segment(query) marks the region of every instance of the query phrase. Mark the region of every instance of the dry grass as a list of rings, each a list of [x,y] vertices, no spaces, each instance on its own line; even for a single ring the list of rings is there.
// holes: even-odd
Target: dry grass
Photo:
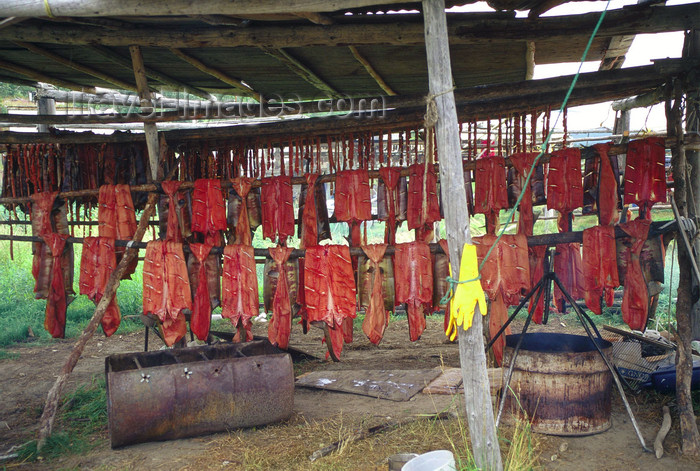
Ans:
[[[232,432],[226,437],[212,441],[205,454],[189,458],[186,463],[173,463],[182,470],[220,469],[271,470],[386,470],[388,456],[406,452],[421,453],[445,448],[454,452],[459,469],[475,469],[469,450],[468,430],[463,417],[441,420],[435,420],[422,418],[361,440],[349,442],[336,451],[313,462],[308,458],[313,452],[334,442],[347,438],[360,430],[382,422],[376,418],[356,420],[340,414],[326,420],[309,422],[298,416],[285,423],[262,428]],[[527,424],[519,423],[512,427],[502,428],[501,450],[505,458],[506,470],[518,471],[537,468],[537,446]]]

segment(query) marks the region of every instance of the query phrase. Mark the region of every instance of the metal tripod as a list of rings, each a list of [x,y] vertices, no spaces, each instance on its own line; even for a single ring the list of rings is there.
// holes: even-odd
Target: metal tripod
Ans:
[[[601,356],[611,373],[642,447],[646,452],[653,452],[646,445],[628,401],[616,369],[600,347],[603,339],[592,320],[576,302],[565,288],[552,268],[552,249],[548,249],[545,256],[545,274],[521,301],[513,313],[488,343],[486,349],[488,350],[492,345],[503,333],[527,302],[534,296],[534,301],[530,304],[527,317],[521,334],[514,349],[512,358],[503,385],[496,422],[496,427],[500,422],[516,359],[540,298],[544,295],[544,307],[543,324],[547,323],[549,315],[552,289],[552,283],[556,284],[572,307],[591,341]],[[597,339],[593,336],[594,331]]]

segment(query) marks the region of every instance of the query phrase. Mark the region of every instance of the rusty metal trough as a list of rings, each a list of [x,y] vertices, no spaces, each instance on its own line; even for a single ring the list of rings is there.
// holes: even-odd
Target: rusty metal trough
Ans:
[[[286,419],[291,415],[293,407],[294,381],[291,357],[264,340],[241,344],[230,344],[113,355],[106,358],[105,364],[110,437],[112,448],[147,441],[166,440],[200,435],[228,430],[233,428],[258,426]]]

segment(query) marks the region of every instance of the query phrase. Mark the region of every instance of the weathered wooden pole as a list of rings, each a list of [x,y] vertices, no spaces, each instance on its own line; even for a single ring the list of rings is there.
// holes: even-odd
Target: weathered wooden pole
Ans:
[[[141,109],[143,113],[147,113],[153,110],[150,106],[152,102],[142,54],[139,46],[129,46],[134,73],[138,91],[141,102]],[[151,177],[154,182],[158,180],[158,166],[159,146],[157,124],[150,122],[144,122],[144,128],[149,157],[149,161],[151,169]]]
[[[689,213],[690,217],[696,217],[700,216],[700,151],[696,149],[686,151],[686,158],[689,171],[689,188],[692,199],[689,204]],[[700,92],[696,91],[686,93],[686,115],[685,130],[686,134],[700,133]],[[683,56],[689,58],[700,58],[700,31],[696,29],[687,32],[684,47]],[[692,325],[692,335],[695,339],[700,338],[700,301],[696,301],[692,309],[691,319]],[[700,239],[696,238],[694,242],[694,248],[696,257],[700,256]]]
[[[691,298],[692,272],[689,254],[684,243],[678,243],[679,280],[676,304],[676,323],[678,336],[676,358],[676,391],[683,455],[696,457],[700,455],[700,436],[694,413],[691,392],[691,385],[693,365],[691,343],[691,316],[692,302]],[[669,88],[670,93],[666,100],[667,140],[671,142],[672,158],[671,163],[674,181],[674,200],[681,216],[688,217],[689,198],[686,155],[683,139],[682,108],[683,94],[679,83]]]
[[[91,319],[76,343],[69,357],[48,394],[46,403],[40,421],[39,435],[36,452],[40,452],[51,432],[57,411],[60,397],[68,378],[75,367],[87,343],[93,336],[118,288],[122,277],[131,262],[138,254],[138,249],[129,247],[110,277],[105,287],[105,291],[95,310]],[[160,154],[157,130],[155,123],[144,123],[148,148],[151,171],[151,176],[154,181],[158,180]],[[150,100],[150,94],[145,73],[140,49],[136,46],[130,48],[139,94],[142,100]],[[137,242],[141,241],[149,225],[149,220],[154,213],[159,196],[157,193],[150,193],[132,241]],[[174,173],[174,167],[170,173]]]
[[[459,131],[453,88],[444,0],[423,0],[425,39],[429,77],[430,100],[434,100],[437,110],[437,121],[436,126],[438,157],[440,164],[441,193],[444,201],[449,201],[444,210],[448,245],[453,277],[459,280],[459,267],[464,243],[471,242],[466,196],[463,173]],[[474,316],[475,320],[468,332],[459,327],[459,349],[466,410],[474,458],[478,468],[488,471],[499,471],[503,469],[491,400],[482,332],[481,314],[477,306]]]
[[[61,394],[69,376],[75,367],[87,343],[93,336],[102,319],[109,304],[115,295],[122,276],[131,262],[138,254],[138,248],[129,248],[127,250],[107,282],[103,296],[96,307],[92,317],[76,343],[69,357],[48,394],[40,421],[39,434],[36,452],[40,452],[51,433]],[[132,240],[140,243],[148,227],[148,222],[155,211],[155,206],[158,200],[158,194],[151,193],[141,217],[135,234]]]

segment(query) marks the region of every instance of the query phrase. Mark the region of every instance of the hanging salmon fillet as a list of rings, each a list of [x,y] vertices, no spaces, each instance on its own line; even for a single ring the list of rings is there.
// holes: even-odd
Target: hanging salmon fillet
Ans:
[[[83,243],[79,282],[79,293],[86,295],[97,305],[103,296],[108,281],[117,264],[114,239],[98,237],[85,237]],[[104,333],[109,338],[119,327],[121,319],[121,314],[115,295],[106,310],[101,322]]]
[[[253,341],[251,318],[258,315],[258,286],[253,246],[234,244],[225,246],[224,250],[223,279],[222,316],[229,319],[237,332],[234,340],[239,341],[244,334],[244,341]]]
[[[233,231],[233,239],[236,244],[252,245],[252,236],[249,218],[247,200],[252,186],[253,178],[239,177],[232,180],[232,187],[238,196],[237,215]]]
[[[532,190],[534,179],[531,179],[519,206],[519,213],[518,232],[529,236],[533,235],[534,220],[533,209],[533,192]],[[513,180],[517,181],[518,194],[514,196],[516,201],[533,164],[539,154],[534,152],[528,153],[515,153],[509,157],[518,176]],[[514,205],[515,201],[511,203]]]
[[[369,175],[367,170],[361,169],[355,170],[345,170],[337,173],[336,181],[334,202],[335,206],[334,213],[337,221],[343,221],[349,223],[351,230],[351,245],[355,246],[359,246],[361,242],[360,237],[360,231],[359,222],[371,219],[371,206],[369,180]]]
[[[44,234],[54,232],[61,234],[69,234],[67,215],[67,206],[64,200],[57,198],[57,192],[43,192],[30,195],[31,201],[30,215],[32,226],[32,235],[39,238]],[[35,280],[34,292],[36,299],[47,299],[49,295],[53,262],[53,258],[47,245],[43,242],[32,242],[32,249],[33,258],[32,263],[32,274]],[[74,272],[74,254],[72,244],[66,244],[60,259],[66,291],[70,295],[75,294],[72,287]]]
[[[319,238],[319,230],[318,226],[319,222],[317,215],[316,202],[316,181],[318,178],[318,174],[306,174],[305,177],[307,185],[305,189],[303,209],[301,209],[300,226],[300,248],[309,247],[318,244]]]
[[[621,229],[630,236],[627,248],[623,253],[627,269],[624,280],[624,291],[621,309],[623,320],[633,330],[645,331],[647,322],[649,306],[648,288],[640,262],[640,255],[648,235],[650,224],[649,220],[639,218],[619,226]]]
[[[279,274],[272,304],[273,315],[268,327],[268,338],[272,344],[282,349],[286,349],[288,347],[291,331],[292,316],[287,274],[286,263],[292,251],[292,248],[279,246],[277,247],[272,247],[268,249]]]
[[[277,177],[262,178],[261,196],[263,236],[273,241],[278,240],[280,244],[286,243],[286,238],[294,234],[293,192],[292,194],[291,178],[288,176],[277,176]]]
[[[55,338],[63,338],[65,334],[66,314],[67,304],[65,282],[61,265],[61,259],[67,240],[69,236],[65,234],[48,233],[41,235],[48,247],[50,252],[49,254],[53,259],[51,270],[50,283],[50,291],[47,299],[44,326],[47,331]]]
[[[426,325],[425,315],[429,312],[432,302],[433,281],[430,250],[428,244],[421,242],[396,244],[394,256],[396,304],[406,303],[410,340],[415,341],[421,337]]]
[[[449,260],[449,251],[446,239],[440,239],[438,242],[441,248],[444,253],[437,253],[433,255],[433,311],[435,312],[442,308],[444,311],[444,328],[446,332],[449,326],[450,314],[450,305],[449,301],[445,306],[440,304],[441,299],[450,291],[450,284],[447,280],[447,276],[451,276],[451,270]]]
[[[570,213],[583,205],[583,193],[581,163],[581,152],[579,148],[565,148],[552,153],[549,164],[547,183],[547,208],[556,210],[560,213],[559,224],[560,233],[569,231],[568,222]]]
[[[362,326],[363,331],[368,338],[373,344],[378,345],[382,338],[386,327],[389,322],[389,312],[385,309],[384,302],[384,291],[383,287],[384,279],[380,264],[384,259],[384,255],[387,246],[383,244],[361,246],[371,263],[372,267],[372,287],[369,304],[366,310],[365,317]]]
[[[128,185],[104,185],[100,187],[98,197],[98,236],[120,240],[130,240],[132,239],[137,227],[134,207],[130,190]],[[123,275],[122,279],[130,279],[130,275],[134,273],[138,262],[138,258],[134,258]],[[126,247],[116,247],[117,264],[126,251]]]
[[[441,219],[440,213],[439,202],[437,194],[437,178],[432,165],[428,165],[426,170],[426,165],[422,163],[418,163],[409,167],[407,218],[408,229],[414,229],[421,228]]]
[[[187,269],[181,243],[155,240],[148,243],[145,254],[143,270],[143,314],[153,313],[158,317],[162,324],[163,335],[166,345],[171,346],[182,338],[186,333],[186,323],[183,309],[192,309],[192,301]]]
[[[476,160],[475,179],[475,213],[484,214],[486,218],[486,230],[488,234],[495,234],[499,225],[499,210],[508,207],[508,200],[506,182],[506,171],[504,159],[500,157],[492,156],[494,157],[486,157]]]
[[[508,318],[506,306],[517,304],[522,296],[530,287],[530,273],[527,246],[527,238],[522,234],[504,235],[493,249],[480,271],[482,288],[491,300],[489,326],[489,331],[491,338],[502,326]],[[488,234],[473,239],[480,265],[491,247],[495,243],[497,236]],[[497,363],[501,365],[503,350],[505,343],[505,338],[502,334],[492,346]],[[504,334],[510,333],[508,328]]]
[[[554,271],[557,275],[563,286],[575,300],[583,298],[585,294],[583,287],[584,282],[580,243],[556,244],[556,251],[554,257]],[[557,309],[560,313],[565,313],[565,308],[566,298],[559,288],[555,284],[554,291],[554,298]]]
[[[182,182],[173,180],[160,182],[165,194],[161,199],[159,206],[159,210],[161,225],[161,235],[164,234],[164,240],[175,242],[183,242],[185,238],[191,236],[187,196],[185,192],[178,191]]]
[[[188,259],[188,271],[193,302],[190,324],[191,331],[200,340],[207,340],[211,322],[211,311],[219,305],[220,290],[219,286],[220,268],[218,256],[211,254],[212,245],[193,243],[189,245],[192,254]]]
[[[407,219],[407,196],[408,192],[407,187],[406,178],[401,176],[401,168],[397,167],[384,167],[379,169],[379,173],[381,180],[377,187],[377,205],[378,219],[387,221],[385,235],[385,242],[389,244],[394,244],[396,231],[398,224]]]
[[[530,289],[533,289],[538,282],[542,279],[545,273],[544,264],[547,250],[547,246],[528,246],[528,254],[530,269],[530,276],[531,284]],[[532,319],[536,324],[541,324],[543,320],[544,310],[544,295],[541,295],[534,309]],[[531,297],[528,307],[529,312],[533,310],[532,304],[535,298]]]
[[[192,195],[192,231],[204,234],[204,242],[213,245],[221,245],[221,235],[220,231],[226,230],[226,213],[220,181],[215,179],[199,179],[194,181],[194,187]]]
[[[239,221],[239,217],[244,200],[248,217],[248,224],[251,235],[262,223],[261,214],[260,191],[260,187],[254,187],[250,188],[245,199],[241,198],[234,187],[228,190],[227,209],[227,222],[230,234],[235,234],[237,225]],[[239,177],[246,179],[248,177]],[[229,243],[233,242],[231,239]]]
[[[628,145],[626,161],[624,192],[624,205],[635,203],[639,206],[639,216],[651,220],[650,211],[653,204],[659,202],[666,202],[665,148],[665,139],[660,137],[651,137],[644,139],[631,141]]]
[[[601,296],[605,301],[607,306],[612,306],[614,299],[614,289],[620,285],[618,274],[616,250],[615,233],[613,226],[596,226],[583,230],[583,284],[584,298],[587,306],[590,310],[598,315],[602,314],[601,303]]]
[[[599,173],[597,197],[596,201],[598,209],[600,225],[606,226],[616,224],[619,220],[619,213],[618,206],[619,202],[618,187],[618,179],[608,155],[610,144],[597,144],[593,147],[598,154],[600,169]]]
[[[348,246],[341,245],[316,246],[306,248],[304,279],[304,296],[307,304],[308,322],[312,324],[326,324],[330,330],[337,329],[344,335],[331,335],[332,345],[328,347],[333,349],[335,359],[339,359],[343,346],[343,340],[352,340],[348,336],[347,327],[343,330],[343,325],[347,318],[351,320],[356,317],[356,291],[352,263]]]

